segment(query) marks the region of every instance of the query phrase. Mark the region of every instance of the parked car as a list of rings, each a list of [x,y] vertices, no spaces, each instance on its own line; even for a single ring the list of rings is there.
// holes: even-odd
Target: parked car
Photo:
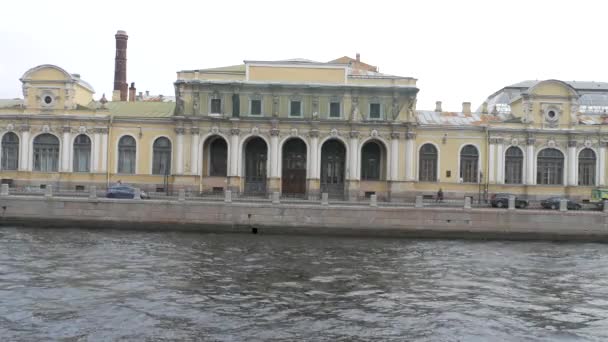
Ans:
[[[551,197],[541,201],[541,206],[545,209],[559,209],[560,205],[560,201],[565,198],[559,197]],[[583,207],[580,204],[574,201],[568,199],[567,202],[567,209],[570,210],[579,210]]]
[[[507,208],[509,203],[509,197],[513,195],[506,193],[495,193],[497,194],[493,194],[491,198],[490,203],[492,207],[503,208]],[[527,207],[528,205],[528,201],[526,200],[515,197],[515,206],[516,208],[520,208],[522,209]]]
[[[120,198],[133,199],[135,195],[135,188],[131,186],[127,185],[115,185],[108,188],[106,194],[106,198]],[[149,195],[141,190],[140,195],[142,199],[149,199]]]

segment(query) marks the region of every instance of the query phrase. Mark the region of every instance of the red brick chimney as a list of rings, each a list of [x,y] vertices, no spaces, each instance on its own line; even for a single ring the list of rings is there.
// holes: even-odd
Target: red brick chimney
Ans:
[[[136,83],[132,82],[130,87],[129,90],[129,102],[135,102],[136,100],[135,95],[136,97],[136,91],[135,84]]]
[[[114,92],[119,92],[119,97],[117,100],[113,95],[113,100],[127,101],[127,95],[128,85],[126,81],[126,71],[127,61],[126,57],[128,36],[125,31],[120,30],[115,34],[116,46],[115,68],[114,85]]]

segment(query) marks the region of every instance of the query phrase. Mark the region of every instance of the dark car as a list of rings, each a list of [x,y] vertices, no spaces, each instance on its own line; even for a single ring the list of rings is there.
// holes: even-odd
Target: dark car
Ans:
[[[131,186],[127,185],[114,185],[107,189],[106,196],[108,198],[116,198],[133,199],[135,195],[135,188]],[[149,197],[144,191],[140,191],[140,195],[142,199],[148,199]]]
[[[490,203],[492,207],[503,208],[507,208],[509,203],[509,197],[513,195],[506,193],[496,193],[498,194],[493,194],[491,198]],[[526,208],[528,205],[528,201],[515,197],[515,207],[518,208]]]
[[[540,204],[545,209],[559,209],[560,205],[560,201],[565,198],[557,197],[553,197],[542,200]],[[568,199],[567,202],[567,209],[570,210],[579,210],[583,207],[580,204]]]

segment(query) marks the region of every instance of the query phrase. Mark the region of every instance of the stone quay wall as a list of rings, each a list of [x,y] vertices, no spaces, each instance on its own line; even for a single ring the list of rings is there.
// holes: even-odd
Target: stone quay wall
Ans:
[[[264,203],[187,200],[182,196],[175,200],[132,200],[97,198],[93,196],[86,198],[42,196],[25,196],[5,195],[0,197],[0,225],[11,226],[61,227],[168,230],[189,230],[222,233],[232,232],[278,234],[302,234],[398,237],[496,239],[525,240],[563,240],[608,241],[608,214],[601,212],[495,209],[487,208],[446,208],[380,207],[368,204],[354,205],[333,205],[324,201],[317,204],[291,204],[281,203],[276,200]]]

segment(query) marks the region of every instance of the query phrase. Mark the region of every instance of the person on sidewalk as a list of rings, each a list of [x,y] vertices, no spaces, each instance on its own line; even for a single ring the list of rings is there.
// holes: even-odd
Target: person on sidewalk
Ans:
[[[436,200],[436,202],[443,202],[443,192],[441,188],[440,188],[437,193]]]

